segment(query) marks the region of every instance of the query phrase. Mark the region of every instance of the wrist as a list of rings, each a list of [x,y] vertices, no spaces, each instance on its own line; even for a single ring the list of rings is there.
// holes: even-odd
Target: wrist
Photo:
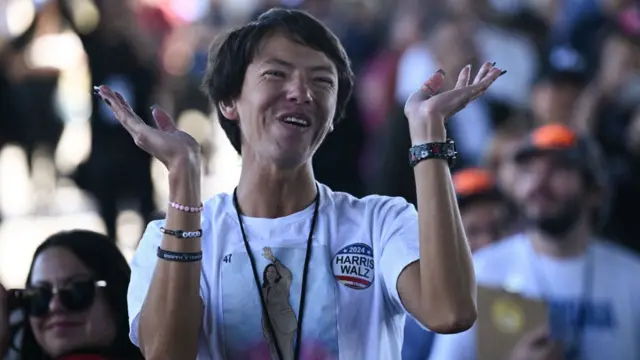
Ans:
[[[182,164],[172,167],[169,171],[169,197],[170,201],[183,205],[192,206],[198,206],[201,201],[201,175],[199,162],[196,167],[196,165],[192,163],[180,163]]]
[[[441,142],[445,142],[447,139],[447,132],[443,122],[439,122],[434,119],[434,121],[430,121],[426,124],[419,124],[418,126],[410,127],[410,131],[412,146],[414,146],[428,143]]]

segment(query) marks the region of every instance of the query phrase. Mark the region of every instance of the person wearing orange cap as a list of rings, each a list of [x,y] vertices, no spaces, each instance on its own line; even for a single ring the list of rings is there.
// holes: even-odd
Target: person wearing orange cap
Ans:
[[[512,359],[561,359],[565,360],[640,359],[640,276],[640,256],[595,236],[600,221],[606,214],[608,179],[598,148],[590,139],[579,135],[563,125],[549,124],[534,130],[515,153],[518,172],[513,200],[526,220],[524,231],[481,249],[473,255],[478,285],[505,288],[529,298],[537,298],[547,303],[550,312],[549,322],[542,327],[524,335],[512,351]],[[430,360],[475,359],[477,325],[468,331],[456,335],[436,336]]]
[[[453,175],[453,181],[463,224],[472,253],[473,252],[498,240],[506,235],[509,229],[510,215],[507,200],[496,187],[495,179],[489,171],[478,168],[471,168],[459,171]]]

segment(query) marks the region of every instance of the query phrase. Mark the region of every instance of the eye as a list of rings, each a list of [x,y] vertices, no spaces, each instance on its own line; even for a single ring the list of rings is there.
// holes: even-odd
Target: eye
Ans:
[[[285,77],[285,73],[283,71],[275,70],[268,70],[263,73],[263,76],[270,77],[283,78]]]
[[[334,81],[332,78],[326,77],[316,77],[314,80],[318,82],[332,86],[334,86]]]

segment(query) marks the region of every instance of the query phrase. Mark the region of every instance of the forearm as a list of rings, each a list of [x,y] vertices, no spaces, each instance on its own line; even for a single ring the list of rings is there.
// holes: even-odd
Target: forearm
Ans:
[[[199,295],[201,270],[201,262],[184,263],[167,261],[159,259],[140,315],[139,328],[140,347],[147,359],[195,359],[197,355],[197,339],[203,315],[203,305]],[[176,180],[170,180],[171,200],[181,204],[196,206],[200,203],[200,188],[199,173]],[[201,214],[184,212],[170,207],[167,214],[165,228],[175,230],[195,231],[200,229]],[[161,247],[166,250],[177,252],[201,252],[201,239],[180,239],[166,235],[162,239]]]
[[[445,161],[435,160],[425,160],[414,167],[419,216],[420,262],[420,280],[423,311],[431,320],[429,325],[437,332],[454,332],[464,330],[473,324],[476,318],[475,294],[476,290],[475,277],[472,260],[459,212],[448,165]]]

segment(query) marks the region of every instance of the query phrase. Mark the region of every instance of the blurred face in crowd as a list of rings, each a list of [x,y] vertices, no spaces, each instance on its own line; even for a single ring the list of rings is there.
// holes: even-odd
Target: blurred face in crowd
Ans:
[[[62,354],[79,349],[106,347],[113,343],[116,335],[116,328],[106,299],[101,289],[96,289],[94,298],[89,308],[81,311],[69,311],[61,301],[59,294],[55,294],[49,303],[48,312],[41,316],[30,316],[29,320],[35,339],[47,354],[54,358]],[[53,247],[44,251],[36,258],[33,266],[30,287],[34,289],[68,289],[93,280],[89,269],[69,250],[58,247]]]
[[[534,114],[535,120],[539,125],[553,123],[561,123],[568,124],[573,113],[573,107],[581,92],[582,88],[570,83],[560,82],[544,81],[535,85],[532,90],[532,109]]]
[[[518,170],[512,155],[517,147],[520,143],[520,138],[514,138],[512,139],[506,139],[503,145],[504,156],[499,160],[496,171],[496,175],[498,188],[510,197],[511,197],[514,191],[516,176]]]
[[[494,242],[500,239],[506,234],[508,218],[507,208],[503,202],[498,200],[490,200],[481,200],[470,202],[460,209],[462,220],[471,250],[473,252]]]
[[[581,218],[592,210],[592,200],[587,192],[583,177],[579,170],[556,156],[552,154],[541,154],[532,157],[519,164],[518,168],[517,181],[515,187],[515,201],[525,217],[541,230],[551,235],[560,235],[571,229]]]
[[[451,20],[443,22],[436,30],[431,40],[431,48],[436,60],[442,68],[452,69],[455,73],[468,64],[475,64],[477,61],[477,52],[472,33],[471,25],[461,20]]]
[[[336,109],[338,86],[338,77],[335,65],[325,54],[295,42],[283,35],[276,33],[265,38],[258,53],[247,69],[241,93],[238,99],[234,100],[231,107],[227,106],[220,107],[227,118],[238,121],[244,138],[243,145],[243,155],[247,147],[255,156],[265,158],[281,167],[295,167],[309,160],[332,127],[332,122]]]
[[[519,146],[525,133],[525,131],[520,132],[496,134],[492,140],[489,152],[487,155],[487,165],[495,175],[498,189],[510,199],[513,195],[516,178],[517,168],[513,156]]]

